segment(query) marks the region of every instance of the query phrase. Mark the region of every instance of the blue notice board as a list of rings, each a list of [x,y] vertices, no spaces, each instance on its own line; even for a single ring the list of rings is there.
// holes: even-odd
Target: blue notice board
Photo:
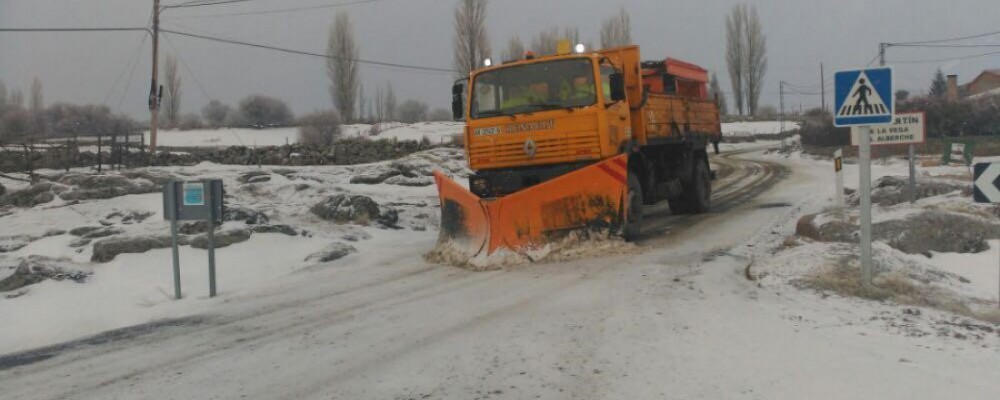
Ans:
[[[205,205],[205,185],[201,182],[185,182],[182,187],[183,194],[182,195],[184,206],[201,206]]]
[[[870,69],[842,71],[835,73],[835,110],[834,121],[835,125],[840,127],[851,126],[863,126],[889,124],[893,121],[894,109],[893,69],[886,67]]]

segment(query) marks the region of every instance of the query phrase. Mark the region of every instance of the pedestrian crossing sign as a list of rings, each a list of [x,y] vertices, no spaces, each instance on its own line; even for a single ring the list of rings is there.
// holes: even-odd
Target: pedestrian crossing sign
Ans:
[[[888,124],[893,121],[894,108],[893,85],[893,76],[891,68],[881,67],[871,69],[842,71],[835,73],[835,107],[834,122],[836,126],[864,126]]]

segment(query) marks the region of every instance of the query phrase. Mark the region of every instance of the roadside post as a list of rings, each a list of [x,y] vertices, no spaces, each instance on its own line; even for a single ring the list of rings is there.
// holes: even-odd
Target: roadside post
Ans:
[[[908,145],[909,173],[908,196],[910,204],[916,203],[916,177],[915,154],[915,144],[926,144],[926,116],[924,112],[908,112],[906,113],[895,113],[891,124],[873,128],[870,140],[871,146]],[[860,143],[860,135],[862,128],[852,127],[851,137],[852,145],[857,147]]]
[[[874,127],[889,124],[893,121],[894,106],[893,73],[892,69],[887,67],[840,71],[835,74],[835,104],[834,125],[840,127],[859,127],[859,160],[860,178],[859,191],[861,199],[860,210],[860,236],[862,284],[869,287],[872,283],[871,198],[871,139]]]
[[[163,194],[164,216],[171,224],[174,291],[175,299],[181,299],[180,268],[178,234],[178,221],[194,220],[207,222],[208,230],[206,234],[208,243],[209,296],[213,297],[217,294],[216,287],[214,231],[216,222],[221,220],[223,213],[223,185],[221,180],[203,180],[201,181],[171,181],[164,185]]]
[[[841,149],[837,149],[834,153],[835,186],[834,202],[834,206],[839,209],[844,208],[844,189],[843,166],[843,153]]]
[[[995,204],[1000,203],[1000,162],[992,163],[978,163],[974,165],[974,201],[978,203],[990,203]],[[998,282],[998,307],[1000,307],[1000,282]]]

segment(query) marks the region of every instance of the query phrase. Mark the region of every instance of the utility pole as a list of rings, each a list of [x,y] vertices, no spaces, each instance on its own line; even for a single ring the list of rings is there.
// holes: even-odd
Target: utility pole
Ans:
[[[879,46],[879,54],[880,66],[884,66],[885,64],[885,52],[888,45],[887,43],[880,43]]]
[[[785,132],[785,118],[784,95],[784,89],[785,81],[779,81],[779,95],[780,113],[779,117],[780,125],[780,132]]]
[[[826,110],[825,101],[825,77],[824,66],[822,62],[820,66],[821,80],[821,107],[824,111]]]
[[[155,157],[157,142],[158,116],[160,97],[162,93],[162,89],[158,90],[158,45],[159,19],[161,10],[160,5],[160,0],[153,0],[153,26],[152,49],[152,73],[150,90],[148,102],[151,114],[150,125],[150,140],[149,147],[150,157]]]

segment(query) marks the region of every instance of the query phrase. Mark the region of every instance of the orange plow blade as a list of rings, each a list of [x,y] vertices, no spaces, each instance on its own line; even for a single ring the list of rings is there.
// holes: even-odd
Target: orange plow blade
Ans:
[[[541,247],[573,230],[615,230],[620,226],[625,206],[624,199],[627,193],[627,155],[621,155],[580,169],[498,199],[482,199],[440,173],[435,173],[441,204],[441,219],[440,242],[451,242],[470,257],[483,253],[489,255],[502,248],[521,253]]]

